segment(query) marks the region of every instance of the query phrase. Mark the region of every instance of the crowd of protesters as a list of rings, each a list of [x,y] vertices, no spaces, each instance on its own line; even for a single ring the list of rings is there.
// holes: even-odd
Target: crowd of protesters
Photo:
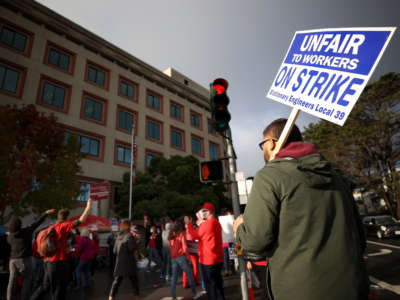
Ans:
[[[222,272],[227,276],[234,272],[233,261],[229,259],[227,247],[222,241],[221,226],[215,214],[214,204],[205,203],[196,214],[196,220],[189,216],[183,216],[177,219],[165,218],[160,223],[151,223],[145,215],[143,223],[124,220],[120,223],[119,232],[111,232],[106,241],[108,248],[107,253],[112,282],[109,292],[109,300],[114,299],[124,278],[130,280],[133,295],[139,300],[139,287],[138,264],[139,260],[145,264],[144,271],[151,273],[151,277],[158,276],[170,285],[170,296],[176,300],[176,289],[180,275],[183,274],[183,287],[192,289],[193,299],[197,299],[204,295],[211,300],[225,299]],[[48,215],[55,213],[55,210],[49,210],[30,226],[22,228],[20,218],[13,218],[9,224],[9,233],[7,239],[11,249],[11,255],[9,263],[10,276],[7,292],[7,299],[17,299],[15,294],[19,293],[22,300],[28,299],[32,300],[43,299],[44,295],[50,294],[53,299],[67,299],[67,289],[85,289],[93,285],[93,277],[99,249],[99,238],[94,232],[89,232],[87,227],[81,227],[88,215],[91,205],[90,199],[82,215],[74,221],[69,220],[69,211],[65,209],[58,210],[56,223],[38,231],[35,231]],[[52,239],[56,245],[54,253],[44,253],[40,237],[46,234],[47,239]],[[17,290],[18,278],[22,279],[22,288]],[[158,287],[159,279],[153,283],[154,289]],[[228,210],[225,214],[230,214]]]

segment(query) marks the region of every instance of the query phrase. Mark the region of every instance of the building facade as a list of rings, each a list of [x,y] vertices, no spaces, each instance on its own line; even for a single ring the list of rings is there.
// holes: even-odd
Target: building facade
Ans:
[[[38,110],[56,115],[60,126],[65,129],[67,139],[72,134],[79,138],[81,145],[81,151],[85,156],[81,163],[83,173],[79,176],[82,186],[81,201],[87,201],[89,184],[108,180],[112,185],[112,194],[108,201],[102,201],[99,210],[100,216],[108,216],[117,198],[116,189],[121,182],[123,174],[129,171],[130,162],[131,128],[134,120],[136,129],[137,156],[136,161],[137,170],[145,171],[154,156],[170,157],[174,155],[193,155],[200,160],[215,159],[226,154],[223,138],[215,133],[210,124],[209,91],[172,68],[162,72],[156,69],[42,5],[34,1],[22,0],[7,0],[0,2],[0,105],[13,104],[35,104]]]

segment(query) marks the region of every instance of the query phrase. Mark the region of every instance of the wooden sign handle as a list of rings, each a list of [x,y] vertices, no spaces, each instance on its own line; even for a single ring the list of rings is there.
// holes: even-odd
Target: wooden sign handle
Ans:
[[[295,123],[300,111],[298,108],[293,108],[289,117],[281,134],[278,141],[273,153],[271,159],[274,159],[276,154],[281,150],[283,145],[285,144],[292,129],[295,124]]]

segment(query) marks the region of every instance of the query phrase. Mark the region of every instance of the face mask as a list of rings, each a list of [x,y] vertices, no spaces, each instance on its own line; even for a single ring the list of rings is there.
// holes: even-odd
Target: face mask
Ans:
[[[201,217],[204,221],[206,218],[206,212],[205,211],[201,211],[200,214]]]

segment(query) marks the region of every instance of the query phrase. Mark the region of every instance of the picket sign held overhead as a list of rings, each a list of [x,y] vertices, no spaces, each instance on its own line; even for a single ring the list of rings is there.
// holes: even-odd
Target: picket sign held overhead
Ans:
[[[290,132],[294,125],[300,110],[339,125],[343,126],[376,67],[396,29],[395,27],[371,27],[366,28],[341,28],[300,31],[295,33],[288,51],[266,96],[275,101],[291,106],[293,110],[275,149],[274,154],[278,153],[281,148],[285,143]]]
[[[105,182],[95,183],[90,185],[90,198],[95,201],[99,201],[107,199],[109,197],[111,190],[111,186],[109,182],[107,181],[103,181]]]

